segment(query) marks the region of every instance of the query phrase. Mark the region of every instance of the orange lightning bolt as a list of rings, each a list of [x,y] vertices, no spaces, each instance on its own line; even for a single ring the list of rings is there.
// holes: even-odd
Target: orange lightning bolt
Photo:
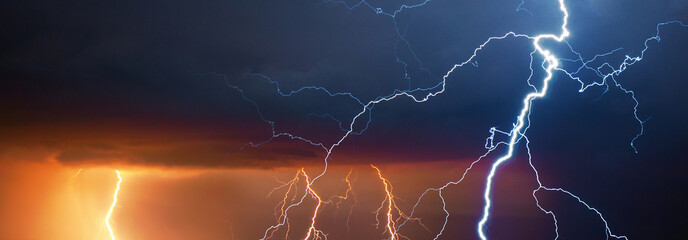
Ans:
[[[306,173],[302,167],[301,172],[305,177],[306,179],[307,186],[306,186],[308,191],[311,195],[313,197],[317,200],[317,204],[314,210],[311,220],[311,224],[309,228],[306,237],[303,239],[306,240],[310,239],[310,238],[313,233],[314,239],[327,239],[325,234],[320,230],[317,230],[315,227],[316,220],[320,207],[323,202],[316,192],[312,189],[311,182],[308,175]]]
[[[347,218],[346,225],[348,230],[350,230],[350,220],[353,213],[353,208],[357,205],[358,201],[356,196],[354,192],[353,191],[351,176],[353,170],[351,169],[345,178],[345,181],[347,185],[347,189],[342,197],[342,195],[336,195],[330,198],[327,202],[328,204],[331,203],[335,203],[335,207],[339,210],[342,202],[349,199],[350,196],[352,196],[354,202],[349,209],[349,212]]]
[[[343,195],[337,195],[333,196],[327,201],[322,201],[315,191],[312,189],[308,174],[307,176],[304,170],[302,168],[301,172],[306,178],[308,192],[319,201],[314,211],[313,215],[311,219],[311,224],[306,237],[303,239],[306,240],[310,239],[312,232],[315,240],[322,239],[327,239],[326,234],[322,231],[315,228],[315,226],[317,215],[322,204],[330,204],[336,201],[335,206],[338,209],[342,201],[349,199],[349,196],[353,196],[355,202],[356,198],[353,192],[352,183],[350,179],[351,175],[353,171],[351,169],[345,178],[345,182],[347,183],[347,189]],[[352,214],[353,206],[352,206],[349,212],[347,220],[347,228],[349,225],[349,220]]]
[[[281,202],[275,206],[274,210],[277,222],[280,222],[284,220],[286,227],[287,227],[285,235],[285,239],[288,239],[290,228],[290,223],[287,217],[285,208],[288,204],[288,199],[291,192],[292,194],[292,189],[294,189],[294,195],[291,201],[293,201],[296,199],[298,190],[297,187],[298,187],[297,182],[299,181],[299,177],[303,169],[296,172],[296,174],[293,179],[287,182],[283,182],[279,180],[276,180],[283,185],[281,185],[273,189],[269,192],[268,197],[274,193],[274,191],[281,189],[288,186],[288,188],[284,195],[284,196]],[[273,235],[277,229],[273,230],[266,239],[272,238]],[[278,207],[280,210],[280,214],[281,215],[277,216],[277,211]]]
[[[404,213],[400,210],[395,201],[395,197],[392,192],[393,191],[393,187],[390,181],[383,177],[379,168],[371,164],[370,166],[375,169],[379,178],[384,185],[386,194],[385,199],[381,202],[380,206],[375,213],[376,213],[376,219],[382,210],[387,204],[387,219],[386,230],[390,235],[389,240],[397,240],[401,238],[409,239],[408,238],[398,233],[396,227],[396,222],[403,219],[409,219],[407,220],[418,222],[420,226],[424,228],[426,231],[431,232],[427,226],[421,222],[420,218],[410,218]],[[396,210],[398,216],[395,220],[393,210]],[[379,227],[379,219],[377,224]]]
[[[377,216],[384,206],[387,201],[387,221],[386,228],[390,236],[390,240],[398,240],[398,235],[395,231],[395,223],[393,219],[392,209],[397,207],[394,201],[394,197],[392,193],[392,187],[390,182],[382,176],[380,169],[375,166],[371,164],[371,167],[377,171],[378,176],[382,181],[384,185],[386,194],[385,198],[376,212]]]
[[[347,185],[347,189],[344,194],[343,196],[337,195],[331,197],[327,202],[328,203],[332,203],[336,201],[336,206],[338,209],[341,203],[341,202],[348,199],[351,194],[354,198],[356,198],[353,192],[352,185],[351,175],[353,171],[354,170],[350,170],[345,178],[345,181]]]
[[[109,221],[113,211],[118,199],[117,200],[117,195],[120,189],[120,185],[122,181],[121,175],[119,171],[115,169],[116,175],[117,173],[118,180],[115,191],[113,197],[113,201],[111,206],[105,219],[105,223],[109,232],[111,239],[114,240],[116,239],[113,231],[111,226],[110,225]]]
[[[304,194],[309,195],[314,198],[317,202],[312,214],[310,224],[305,237],[303,240],[307,240],[311,239],[316,240],[323,239],[327,239],[326,234],[315,227],[318,215],[323,209],[323,205],[333,204],[337,209],[343,201],[353,198],[356,202],[356,198],[353,192],[351,176],[352,172],[350,170],[345,179],[347,185],[347,189],[343,195],[337,195],[330,197],[327,201],[323,201],[321,197],[315,191],[312,187],[310,178],[302,167],[291,180],[286,182],[277,180],[281,185],[273,189],[269,192],[268,197],[278,190],[283,188],[287,189],[281,201],[275,207],[275,215],[278,222],[282,222],[283,223],[278,225],[286,225],[285,239],[289,239],[290,227],[290,222],[287,216],[288,206],[300,205],[303,200],[297,201],[298,189],[298,183],[302,181],[301,176],[305,177],[304,181],[306,184],[306,189]],[[264,239],[269,239],[273,238],[274,234],[278,229],[277,227],[271,229],[266,235]],[[353,204],[349,214],[349,219],[352,213]],[[293,193],[293,198],[289,198]],[[291,202],[298,201],[295,203]],[[279,211],[279,216],[277,213]]]

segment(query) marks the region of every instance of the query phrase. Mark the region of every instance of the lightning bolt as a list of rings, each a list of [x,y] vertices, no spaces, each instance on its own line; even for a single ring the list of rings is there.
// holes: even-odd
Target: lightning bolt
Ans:
[[[298,182],[302,173],[306,174],[301,168],[289,182],[283,182],[278,180],[282,185],[279,186],[270,191],[267,197],[269,197],[276,191],[282,188],[288,187],[281,201],[274,209],[277,222],[284,222],[286,226],[285,239],[289,239],[290,227],[290,223],[287,217],[287,213],[285,208],[290,200],[289,199],[293,188],[294,195],[291,201],[294,201],[297,196],[298,192]],[[267,239],[272,238],[274,234],[278,229],[276,228],[264,237]],[[277,214],[277,210],[279,207],[279,217]]]
[[[311,186],[312,182],[303,167],[302,167],[291,181],[284,183],[271,191],[288,186],[288,189],[283,198],[281,203],[278,205],[281,209],[279,217],[277,219],[279,223],[265,231],[264,239],[272,238],[275,231],[276,231],[282,226],[286,225],[287,229],[285,235],[285,239],[288,239],[289,231],[289,225],[288,210],[295,206],[299,205],[303,202],[306,195],[309,195],[317,201],[316,205],[311,216],[311,221],[304,240],[309,240],[313,235],[313,239],[326,239],[326,235],[320,230],[315,227],[317,217],[322,205],[324,202]],[[296,183],[298,182],[301,175],[304,176],[306,185],[306,192],[299,202],[292,204],[285,208],[291,191],[296,188]]]
[[[313,213],[311,218],[311,222],[306,236],[303,240],[309,240],[312,234],[315,240],[322,239],[327,239],[325,234],[320,230],[316,229],[315,225],[317,216],[321,206],[323,202],[318,194],[313,190],[312,186],[312,182],[310,181],[308,176],[303,169],[301,171],[306,179],[308,192],[312,197],[316,199],[317,203],[315,209],[314,207]]]
[[[282,182],[277,179],[278,182],[282,183],[282,185],[277,187],[270,191],[267,197],[269,197],[276,191],[287,186],[288,188],[283,197],[281,202],[275,206],[274,210],[277,222],[281,222],[283,218],[286,218],[285,211],[285,207],[287,204],[292,189],[296,189],[298,180],[302,170],[298,170],[296,174],[293,179],[287,182]],[[288,239],[289,232],[290,226],[288,219],[285,219],[286,223],[286,227],[287,229],[285,235],[285,239]],[[273,237],[274,231],[267,237],[269,238]],[[277,209],[280,208],[280,213],[278,217],[277,213]],[[295,194],[294,195],[294,199],[296,196],[296,190],[294,190]]]
[[[378,177],[383,184],[385,193],[385,197],[376,211],[376,220],[378,221],[376,225],[379,228],[380,223],[378,217],[383,210],[386,209],[386,221],[385,230],[390,236],[389,240],[397,240],[401,238],[407,239],[409,238],[398,233],[396,225],[399,221],[404,220],[404,222],[409,221],[414,221],[416,222],[427,231],[431,232],[427,226],[423,224],[420,218],[413,218],[408,216],[397,206],[393,192],[393,186],[390,181],[383,176],[381,170],[373,164],[369,164],[376,172]],[[398,216],[394,219],[394,211]]]
[[[491,198],[492,182],[498,168],[501,164],[512,157],[516,143],[524,133],[520,132],[526,124],[526,117],[530,112],[532,101],[535,99],[544,97],[546,94],[553,75],[552,71],[558,67],[559,63],[558,59],[548,50],[543,49],[540,45],[541,39],[551,39],[560,42],[569,36],[569,32],[566,28],[568,21],[568,13],[563,0],[559,0],[560,10],[564,15],[563,22],[561,27],[562,31],[560,35],[545,34],[536,36],[533,38],[533,44],[536,50],[545,60],[547,64],[546,71],[547,75],[543,80],[542,90],[529,93],[523,100],[523,107],[518,117],[515,125],[509,133],[510,137],[508,144],[507,154],[499,158],[494,162],[486,179],[486,185],[484,191],[484,199],[485,203],[483,209],[483,214],[478,224],[477,228],[480,239],[487,240],[484,232],[485,226],[490,216],[490,210],[492,203]]]
[[[688,28],[688,24],[678,21],[671,21],[658,24],[656,35],[644,40],[645,47],[639,56],[633,57],[627,55],[618,67],[606,62],[598,66],[593,66],[593,62],[602,57],[614,54],[622,49],[618,48],[606,53],[596,55],[587,61],[565,39],[571,35],[567,28],[569,13],[564,0],[557,0],[560,14],[562,14],[561,32],[557,34],[550,33],[533,36],[513,32],[491,37],[477,47],[465,61],[455,64],[444,74],[435,86],[424,88],[412,88],[411,80],[405,68],[410,64],[397,57],[397,62],[403,65],[405,70],[405,78],[409,80],[409,89],[396,89],[388,95],[382,95],[366,102],[347,92],[334,92],[320,86],[306,86],[290,91],[283,91],[278,82],[262,74],[248,73],[243,78],[263,79],[275,87],[275,92],[282,97],[288,97],[306,92],[317,92],[333,97],[345,97],[360,105],[360,111],[351,118],[348,125],[328,114],[313,113],[308,116],[327,118],[337,122],[343,133],[338,140],[330,144],[315,141],[287,132],[276,131],[275,122],[265,118],[258,103],[249,98],[239,86],[230,83],[225,75],[218,73],[204,74],[223,77],[227,86],[238,91],[243,99],[252,104],[256,108],[259,118],[269,125],[272,131],[272,135],[260,141],[251,141],[229,152],[240,151],[248,147],[258,147],[280,137],[301,141],[322,149],[325,153],[323,171],[311,179],[302,168],[292,182],[285,183],[284,187],[289,186],[288,194],[301,173],[306,179],[306,190],[296,202],[287,205],[287,194],[281,203],[278,223],[267,228],[262,240],[272,237],[272,233],[282,226],[288,225],[288,214],[289,210],[302,204],[308,195],[317,200],[305,240],[326,238],[324,232],[315,228],[317,216],[323,202],[312,186],[319,178],[326,174],[333,150],[351,135],[359,135],[366,131],[370,122],[372,109],[377,105],[401,97],[407,97],[418,103],[424,102],[446,91],[447,79],[455,70],[468,64],[477,67],[476,55],[491,43],[509,38],[525,38],[532,41],[533,50],[530,55],[530,75],[526,81],[533,90],[522,99],[522,106],[511,129],[506,131],[493,127],[489,129],[490,134],[485,143],[486,152],[469,165],[458,180],[449,182],[440,187],[428,188],[419,197],[408,216],[399,213],[404,220],[399,224],[392,220],[392,209],[396,208],[390,182],[384,178],[378,168],[373,165],[385,186],[386,197],[380,209],[386,206],[387,214],[386,232],[390,235],[390,239],[395,240],[402,236],[398,233],[404,225],[413,220],[417,208],[426,195],[435,191],[441,200],[445,218],[442,227],[433,239],[438,239],[444,232],[450,214],[447,210],[443,192],[447,187],[461,183],[474,165],[486,158],[501,146],[507,146],[506,152],[493,162],[485,179],[482,214],[476,226],[477,235],[482,240],[487,240],[486,225],[491,217],[493,182],[501,165],[513,157],[517,144],[525,139],[529,162],[539,186],[533,190],[532,195],[538,208],[553,218],[556,235],[555,239],[559,238],[557,217],[553,212],[542,207],[536,195],[540,191],[550,191],[563,193],[573,198],[593,212],[604,222],[607,238],[627,239],[627,237],[613,234],[601,213],[578,196],[562,188],[547,187],[540,180],[539,174],[533,163],[526,132],[530,126],[530,117],[533,101],[546,96],[555,71],[560,72],[581,84],[580,93],[591,87],[602,86],[606,87],[605,92],[609,89],[610,83],[630,96],[635,102],[633,113],[640,126],[640,130],[630,142],[630,146],[637,152],[635,142],[644,132],[644,124],[646,120],[641,120],[638,114],[638,102],[633,91],[622,86],[615,78],[632,65],[642,60],[650,41],[660,41],[659,33],[661,26],[675,23]],[[321,2],[344,6],[347,9],[368,8],[376,14],[392,18],[400,44],[405,46],[420,69],[432,76],[423,66],[405,37],[405,30],[400,30],[396,20],[397,15],[403,11],[424,6],[432,0],[426,0],[416,4],[403,4],[393,11],[388,12],[364,0],[352,5],[343,1],[325,0]],[[547,40],[567,45],[572,53],[578,56],[577,60],[560,58],[540,44]],[[542,65],[545,75],[539,88],[530,82],[533,75],[534,53],[543,58]],[[580,71],[593,71],[601,80],[586,84],[579,76]],[[560,67],[560,61],[580,63],[580,67],[573,72]],[[495,135],[508,136],[508,141],[495,142]],[[533,14],[523,7],[525,1],[521,1],[516,10]],[[360,121],[368,121],[361,127],[355,128]]]
[[[285,239],[289,239],[290,223],[287,214],[287,207],[289,202],[296,200],[298,189],[298,183],[302,175],[305,179],[306,187],[306,194],[308,194],[317,201],[316,207],[315,207],[311,216],[311,221],[304,240],[312,239],[327,239],[326,234],[315,227],[319,212],[321,212],[324,205],[332,204],[339,210],[341,203],[352,198],[354,203],[349,210],[347,218],[347,228],[349,225],[350,218],[353,212],[353,208],[357,202],[353,189],[351,176],[352,177],[353,170],[349,171],[344,180],[347,186],[347,188],[343,195],[335,195],[331,197],[326,201],[321,198],[311,186],[309,177],[304,168],[301,168],[291,180],[286,182],[278,181],[281,185],[270,191],[268,197],[278,190],[283,188],[287,188],[287,190],[282,198],[282,200],[275,208],[275,213],[277,213],[277,209],[279,209],[279,215],[275,214],[278,223],[277,227],[270,229],[270,232],[263,237],[267,239],[273,238],[274,234],[280,226],[286,225]],[[293,191],[293,196],[291,200],[288,199],[292,194]],[[282,225],[278,224],[280,223],[285,223]]]
[[[331,197],[327,202],[329,204],[335,203],[336,209],[340,209],[341,203],[352,198],[354,203],[350,206],[346,222],[347,230],[350,230],[350,220],[353,213],[353,208],[357,205],[358,201],[356,195],[353,190],[351,176],[353,172],[353,169],[350,170],[345,178],[345,182],[347,186],[344,195],[336,195]]]
[[[118,200],[117,196],[120,189],[120,185],[122,181],[121,173],[117,170],[115,170],[118,180],[116,186],[116,188],[113,195],[113,201],[106,216],[104,221],[107,228],[109,232],[111,240],[115,240],[116,238],[112,228],[110,224],[110,219],[111,217]]]
[[[389,240],[398,240],[398,235],[395,230],[395,223],[393,217],[392,210],[397,207],[394,200],[394,196],[392,193],[392,187],[390,182],[382,176],[380,169],[375,166],[371,164],[370,166],[376,170],[379,178],[382,182],[384,186],[384,190],[386,194],[385,198],[376,212],[379,216],[380,211],[383,209],[386,201],[387,206],[387,210],[386,215],[387,219],[386,224],[386,228],[390,236]]]

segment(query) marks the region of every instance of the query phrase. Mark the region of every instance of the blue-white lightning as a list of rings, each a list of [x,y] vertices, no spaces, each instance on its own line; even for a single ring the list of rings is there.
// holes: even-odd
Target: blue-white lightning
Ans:
[[[548,50],[543,49],[540,45],[541,39],[551,39],[560,42],[570,35],[566,27],[568,22],[568,12],[563,0],[559,0],[560,9],[564,16],[560,35],[544,34],[533,37],[533,44],[538,53],[542,55],[547,63],[546,70],[547,75],[543,80],[543,84],[541,89],[530,93],[523,99],[523,106],[518,117],[515,125],[509,134],[510,136],[508,144],[507,154],[499,158],[493,163],[486,180],[486,186],[484,192],[484,198],[485,204],[483,210],[483,214],[478,224],[478,235],[482,240],[486,240],[485,229],[485,225],[490,217],[492,181],[500,164],[509,159],[513,156],[515,146],[523,133],[521,132],[526,124],[526,118],[529,114],[532,102],[535,99],[544,97],[546,94],[553,75],[553,70],[558,67],[559,63],[558,59]]]

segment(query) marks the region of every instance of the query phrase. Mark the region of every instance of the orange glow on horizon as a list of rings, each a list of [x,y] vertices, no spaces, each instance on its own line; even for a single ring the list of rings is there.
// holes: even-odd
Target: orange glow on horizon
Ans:
[[[193,169],[154,167],[149,169],[105,166],[79,169],[53,162],[6,162],[0,173],[8,179],[0,184],[0,221],[0,239],[72,240],[83,239],[259,239],[265,236],[266,226],[278,226],[267,231],[267,239],[323,240],[328,239],[362,239],[375,234],[387,240],[403,240],[406,236],[416,238],[426,235],[424,227],[418,224],[421,216],[424,224],[434,230],[439,224],[432,217],[445,215],[425,204],[418,209],[434,211],[423,215],[414,215],[400,231],[395,228],[407,220],[408,203],[399,199],[408,199],[435,182],[415,181],[414,174],[438,182],[445,181],[456,170],[435,164],[411,164],[375,165],[380,173],[369,165],[334,166],[328,170],[329,175],[312,183],[314,175],[320,169],[298,168],[255,169]],[[468,188],[450,192],[452,198],[460,197]],[[458,216],[470,214],[456,210]],[[376,216],[379,221],[379,228],[375,228]],[[377,217],[374,211],[382,206]],[[127,186],[125,181],[138,183]],[[468,205],[475,204],[467,200]]]

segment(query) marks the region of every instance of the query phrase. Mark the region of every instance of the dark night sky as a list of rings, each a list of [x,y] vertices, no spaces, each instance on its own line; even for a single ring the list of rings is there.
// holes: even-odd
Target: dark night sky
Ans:
[[[260,106],[265,118],[276,122],[276,130],[292,132],[330,145],[344,134],[333,120],[308,114],[329,114],[342,121],[346,128],[360,107],[348,97],[330,97],[312,90],[287,98],[276,95],[276,86],[259,77],[244,77],[245,73],[261,73],[280,83],[281,90],[287,92],[303,86],[322,86],[334,92],[349,92],[365,102],[400,89],[433,87],[452,65],[466,59],[485,39],[511,31],[530,34],[559,31],[561,16],[556,1],[526,1],[524,6],[533,14],[515,10],[520,1],[456,1],[436,0],[422,8],[405,10],[394,20],[365,8],[348,10],[341,5],[314,0],[282,1],[7,1],[0,2],[0,80],[0,152],[7,158],[30,158],[25,155],[52,156],[65,165],[112,164],[156,165],[187,167],[232,167],[265,168],[304,164],[322,164],[323,150],[298,141],[279,140],[255,149],[225,154],[249,141],[261,141],[270,137],[270,126],[259,119],[256,108],[226,84],[237,85]],[[630,67],[616,79],[636,94],[640,119],[646,119],[645,132],[636,142],[639,153],[635,154],[629,143],[640,127],[633,117],[633,100],[614,86],[602,96],[602,87],[578,94],[578,83],[557,72],[548,97],[535,101],[529,135],[534,161],[547,185],[566,187],[603,211],[613,231],[639,239],[680,239],[687,234],[686,153],[688,78],[688,29],[674,24],[661,28],[661,42],[650,41],[644,61]],[[480,66],[460,68],[447,79],[447,92],[422,104],[403,98],[374,106],[369,127],[363,135],[350,137],[334,153],[332,163],[418,162],[444,160],[469,161],[484,153],[484,140],[491,126],[509,130],[528,88],[530,41],[511,38],[491,44],[476,59]],[[587,59],[621,46],[623,50],[604,59],[616,66],[624,55],[639,55],[645,39],[655,34],[656,23],[671,20],[688,21],[688,2],[679,0],[647,1],[583,1],[569,1],[570,44]],[[604,238],[602,225],[594,217],[589,227],[571,228],[591,216],[580,217],[572,209],[586,212],[570,199],[546,192],[543,198],[562,199],[563,220],[570,216],[572,223],[561,227],[571,239]],[[369,1],[389,12],[400,3]],[[420,62],[416,61],[395,32],[400,30]],[[525,145],[520,144],[518,160],[523,160]],[[534,82],[543,74],[535,69]],[[563,50],[561,45],[550,44],[552,48]]]

